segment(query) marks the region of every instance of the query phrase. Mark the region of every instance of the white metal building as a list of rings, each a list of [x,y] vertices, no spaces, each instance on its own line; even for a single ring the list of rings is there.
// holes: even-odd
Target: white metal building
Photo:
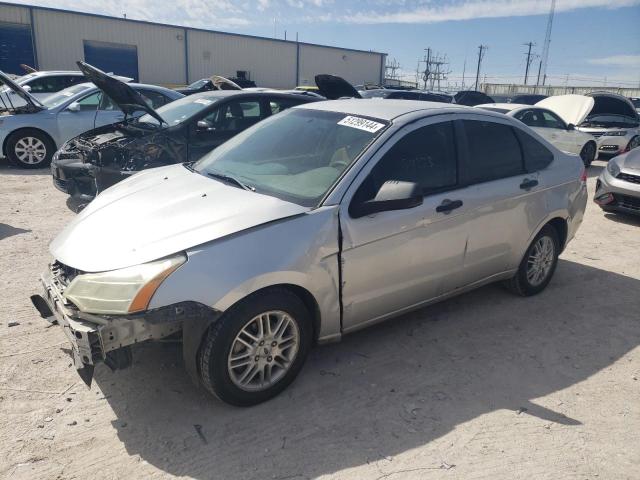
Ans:
[[[8,73],[24,74],[19,64],[30,64],[40,70],[77,70],[75,61],[84,60],[104,70],[131,77],[141,82],[168,85],[186,84],[214,74],[253,80],[259,86],[279,88],[291,88],[297,85],[312,85],[314,76],[319,73],[330,73],[342,76],[353,84],[380,83],[383,78],[386,54],[381,53],[214,31],[32,6],[22,6],[0,2],[0,69]]]

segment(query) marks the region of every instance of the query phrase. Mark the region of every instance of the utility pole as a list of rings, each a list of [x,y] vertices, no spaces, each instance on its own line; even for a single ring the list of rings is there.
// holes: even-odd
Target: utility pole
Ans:
[[[528,46],[528,51],[525,53],[526,57],[526,64],[524,80],[524,85],[527,85],[529,69],[534,57],[531,52],[532,48],[532,47],[536,44],[532,42],[529,42],[522,45]]]
[[[437,88],[439,91],[442,85],[441,82],[446,81],[451,72],[444,67],[448,65],[447,56],[435,53],[434,53],[431,48],[425,48],[425,53],[422,60],[418,60],[418,66],[417,70],[418,80],[420,80],[419,75],[422,74],[423,88],[425,90]],[[420,64],[424,62],[424,70],[420,71]]]
[[[478,54],[477,72],[476,75],[475,88],[476,92],[478,90],[478,86],[480,74],[481,64],[485,53],[488,47],[485,45],[481,45],[477,48],[479,49]]]
[[[536,86],[539,86],[540,84],[541,71],[542,65],[542,58],[539,63],[538,73],[537,76]]]
[[[544,86],[546,82],[547,72],[547,68],[551,38],[552,29],[555,10],[556,0],[551,0],[551,5],[547,23],[547,25],[544,43],[541,61],[542,61],[542,83]]]
[[[466,56],[464,62],[463,66],[462,81],[462,86],[461,90],[463,90],[465,89],[464,84],[465,86],[465,79],[466,67],[467,59]]]

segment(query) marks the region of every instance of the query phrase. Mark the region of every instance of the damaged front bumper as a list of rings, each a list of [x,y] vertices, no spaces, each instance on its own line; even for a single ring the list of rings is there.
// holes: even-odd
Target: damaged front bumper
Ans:
[[[186,302],[132,315],[97,315],[80,312],[74,305],[67,301],[63,295],[67,282],[63,271],[64,267],[54,262],[41,278],[43,294],[31,296],[32,303],[43,318],[52,323],[60,325],[69,341],[74,365],[83,381],[90,387],[95,366],[99,363],[104,363],[113,370],[125,368],[131,364],[132,358],[130,346],[144,341],[161,339],[181,331],[184,321],[206,318],[209,307],[193,302]]]

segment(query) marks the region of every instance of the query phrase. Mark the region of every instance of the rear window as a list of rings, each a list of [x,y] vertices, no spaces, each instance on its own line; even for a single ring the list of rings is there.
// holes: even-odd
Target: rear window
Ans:
[[[463,120],[470,154],[470,164],[467,172],[467,182],[472,183],[479,183],[513,176],[523,172],[523,161],[519,142],[512,128],[508,125],[486,121]]]
[[[553,153],[548,148],[528,134],[516,128],[516,133],[521,143],[524,156],[525,168],[527,172],[534,172],[545,168],[553,161],[554,157]]]

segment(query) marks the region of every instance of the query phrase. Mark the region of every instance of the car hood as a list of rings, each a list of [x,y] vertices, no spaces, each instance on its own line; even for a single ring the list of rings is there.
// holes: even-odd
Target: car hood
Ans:
[[[50,251],[57,260],[76,269],[88,272],[108,271],[151,261],[259,225],[306,212],[310,209],[272,197],[244,190],[188,170],[184,165],[179,164],[143,171],[105,191],[86,207],[51,243]]]
[[[625,154],[617,158],[616,160],[620,168],[628,170],[640,171],[640,148],[636,148]]]
[[[348,82],[344,79],[338,76],[326,74],[320,74],[315,76],[315,82],[321,95],[330,100],[333,100],[346,97],[353,98],[362,98],[356,89]]]
[[[138,92],[122,81],[82,61],[78,61],[77,64],[84,75],[89,81],[93,83],[111,98],[119,107],[123,112],[130,115],[137,111],[144,111],[162,123],[166,123],[158,113],[151,107],[147,103],[142,96]]]
[[[635,108],[630,100],[624,96],[611,93],[592,93],[588,95],[594,99],[594,104],[590,114],[609,114],[626,116],[632,118],[637,118],[637,113]]]
[[[550,110],[560,116],[567,124],[580,125],[592,110],[595,103],[594,98],[588,96],[572,94],[549,97],[538,102],[534,105]]]
[[[9,89],[16,94],[33,110],[43,110],[47,108],[44,105],[28,92],[14,81],[6,74],[0,70],[0,90],[4,90],[5,87]],[[0,92],[0,109],[8,110],[13,108],[13,106],[10,99],[6,93]]]

